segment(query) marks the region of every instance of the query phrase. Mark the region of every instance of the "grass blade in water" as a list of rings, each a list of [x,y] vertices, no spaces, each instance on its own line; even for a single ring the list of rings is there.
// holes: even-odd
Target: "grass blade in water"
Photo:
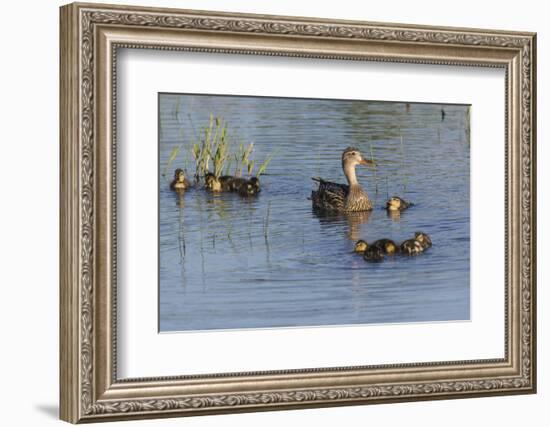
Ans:
[[[165,179],[168,170],[171,166],[174,161],[177,157],[181,149],[182,145],[183,144],[179,144],[179,145],[174,146],[169,156],[165,167],[163,171],[162,175]]]

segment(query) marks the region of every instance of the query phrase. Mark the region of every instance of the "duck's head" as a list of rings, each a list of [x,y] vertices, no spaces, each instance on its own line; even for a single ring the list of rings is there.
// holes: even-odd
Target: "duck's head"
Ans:
[[[398,250],[397,245],[392,241],[386,241],[384,245],[385,252],[390,255],[391,255],[395,254]]]
[[[253,186],[256,191],[259,191],[260,189],[260,183],[259,178],[255,177],[253,177],[249,179],[249,183]]]
[[[432,245],[432,243],[431,239],[426,233],[420,232],[415,232],[415,240],[420,243],[423,247],[428,247]]]
[[[209,172],[207,174],[206,172],[204,179],[205,183],[205,187],[215,192],[217,191],[221,191],[221,184],[219,180],[213,173]]]
[[[174,180],[180,182],[184,182],[185,180],[185,175],[184,171],[180,168],[179,168],[175,170],[174,175]]]
[[[342,164],[344,168],[349,167],[354,167],[357,165],[374,165],[373,161],[365,158],[361,153],[359,149],[355,147],[348,147],[343,151],[342,156]]]
[[[254,183],[249,180],[243,185],[242,192],[246,195],[250,196],[254,195],[258,193],[259,189]]]
[[[389,210],[394,211],[399,211],[407,207],[408,207],[408,203],[406,202],[402,199],[400,197],[394,196],[389,199],[386,204],[386,208]]]
[[[215,178],[215,176],[213,173],[209,172],[207,172],[204,176],[205,185],[208,187],[209,187]]]
[[[367,250],[368,246],[367,242],[364,240],[359,240],[355,243],[354,250],[357,253],[363,253]]]
[[[416,255],[422,252],[424,248],[423,247],[421,243],[415,239],[410,239],[405,241],[404,241],[401,246],[401,251],[406,255]]]

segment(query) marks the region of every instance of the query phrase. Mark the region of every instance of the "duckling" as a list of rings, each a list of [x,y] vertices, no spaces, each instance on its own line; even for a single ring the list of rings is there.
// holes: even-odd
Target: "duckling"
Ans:
[[[186,178],[185,175],[184,171],[179,168],[175,170],[174,174],[174,178],[170,184],[170,189],[174,191],[184,191],[189,187],[189,183]]]
[[[419,242],[422,247],[423,251],[424,250],[432,246],[432,241],[430,237],[425,233],[421,232],[416,232],[415,235],[415,240]]]
[[[401,211],[406,209],[412,205],[412,203],[408,202],[401,198],[397,196],[392,196],[386,203],[386,209],[389,211]]]
[[[235,177],[229,176],[222,176],[218,178],[212,172],[206,173],[204,178],[205,184],[205,188],[213,192],[226,192],[232,190],[232,182]]]
[[[259,186],[255,185],[255,184],[252,180],[246,180],[239,186],[238,191],[239,195],[243,196],[244,197],[254,196],[258,194],[260,190],[259,191]]]
[[[224,175],[226,176],[221,176],[219,179],[221,186],[222,191],[231,191],[232,189],[234,177],[232,176]]]
[[[373,246],[369,246],[365,251],[363,255],[364,260],[370,262],[378,262],[383,261],[384,257],[384,255],[383,251],[379,247]]]
[[[230,182],[230,190],[232,191],[239,192],[241,187],[245,185],[248,181],[247,179],[240,177],[232,177],[232,179]]]
[[[258,194],[260,191],[260,181],[258,177],[251,177],[249,180],[249,181],[253,186]]]
[[[358,240],[355,244],[354,248],[354,252],[362,254],[368,249],[368,245],[366,241],[364,240]]]
[[[212,172],[207,172],[204,176],[205,188],[206,188],[212,191],[220,191],[221,187],[219,181]]]
[[[390,255],[393,255],[399,251],[399,249],[395,242],[389,239],[381,239],[376,241],[371,245],[377,247],[381,249],[383,253]]]
[[[423,248],[420,242],[413,238],[414,239],[409,239],[401,243],[400,250],[402,254],[412,256],[417,255],[423,252]]]

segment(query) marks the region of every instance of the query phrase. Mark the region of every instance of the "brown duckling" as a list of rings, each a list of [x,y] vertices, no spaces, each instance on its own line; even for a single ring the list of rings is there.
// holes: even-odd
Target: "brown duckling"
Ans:
[[[392,196],[386,203],[386,209],[389,211],[401,211],[406,209],[412,205],[412,203],[408,202],[401,198],[397,196]]]
[[[218,192],[222,191],[220,180],[212,173],[211,172],[207,172],[204,177],[205,187],[207,189],[213,192]]]
[[[204,182],[205,188],[211,190],[214,185],[216,178],[214,174],[210,172],[207,172],[204,176]]]
[[[236,179],[232,176],[225,175],[220,177],[219,180],[221,187],[222,191],[230,191],[232,190],[233,180]]]
[[[257,195],[260,191],[260,183],[258,177],[253,177],[249,179],[244,178],[240,177],[232,177],[228,185],[230,186],[231,190],[236,192],[245,197]]]
[[[252,177],[249,179],[249,183],[252,184],[257,193],[259,193],[261,189],[260,188],[260,181],[258,177]]]
[[[389,239],[381,239],[376,241],[371,245],[377,247],[381,249],[383,253],[390,255],[394,255],[395,254],[399,251],[399,247],[397,246],[395,242]]]
[[[366,249],[363,255],[364,260],[370,262],[379,262],[383,261],[384,257],[384,253],[382,249],[376,246],[371,245]]]
[[[415,240],[419,242],[424,250],[432,246],[432,241],[430,237],[425,233],[421,232],[416,232],[415,235]]]
[[[420,254],[424,250],[420,242],[413,238],[414,239],[409,239],[404,241],[400,246],[400,250],[402,254],[412,256]]]
[[[232,191],[239,192],[239,188],[247,183],[247,179],[240,177],[232,177],[232,178],[229,183],[231,192]]]
[[[259,184],[257,183],[257,178],[252,178],[248,180],[244,180],[239,186],[237,192],[238,190],[239,195],[243,196],[244,197],[248,197],[257,195],[260,191]]]
[[[183,170],[179,168],[175,170],[174,174],[174,178],[170,184],[170,189],[174,191],[184,191],[190,187],[189,183],[185,176],[185,174]]]
[[[235,177],[230,176],[226,176],[216,177],[214,173],[209,172],[206,173],[204,178],[205,184],[205,188],[213,192],[225,192],[232,191],[232,183]]]
[[[358,240],[355,244],[354,248],[354,252],[361,254],[362,254],[366,251],[368,247],[368,243],[364,240]]]

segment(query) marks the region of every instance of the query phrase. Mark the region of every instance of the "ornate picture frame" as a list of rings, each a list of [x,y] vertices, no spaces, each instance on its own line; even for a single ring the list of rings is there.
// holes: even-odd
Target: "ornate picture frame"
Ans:
[[[536,34],[530,33],[314,19],[76,3],[61,7],[60,120],[61,149],[60,290],[60,351],[61,419],[71,423],[299,408],[530,393],[536,392],[536,115]],[[494,67],[505,69],[506,130],[505,201],[505,358],[499,359],[370,366],[361,366],[173,377],[122,379],[117,378],[116,199],[116,61],[119,48],[165,50],[407,63]]]

